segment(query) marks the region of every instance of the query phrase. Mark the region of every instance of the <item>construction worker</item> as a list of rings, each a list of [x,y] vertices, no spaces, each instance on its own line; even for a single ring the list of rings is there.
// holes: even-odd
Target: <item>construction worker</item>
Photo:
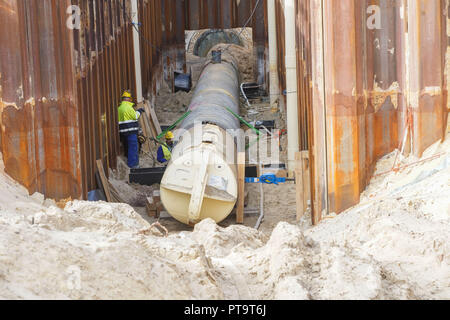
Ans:
[[[142,108],[136,111],[134,108],[134,105],[130,91],[126,90],[122,96],[122,101],[118,109],[119,130],[122,143],[123,143],[125,152],[125,156],[127,157],[127,163],[130,168],[137,168],[139,165],[139,155],[138,134],[140,129],[138,120],[141,115],[146,111]]]
[[[168,132],[167,132],[165,136],[166,142],[165,144],[160,144],[162,145],[158,148],[157,157],[158,162],[163,163],[168,163],[171,159],[172,155],[172,151],[174,143],[173,141],[174,137],[173,133],[170,131]]]

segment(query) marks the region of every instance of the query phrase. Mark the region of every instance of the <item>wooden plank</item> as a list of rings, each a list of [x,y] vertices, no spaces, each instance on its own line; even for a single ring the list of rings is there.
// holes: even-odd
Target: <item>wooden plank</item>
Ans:
[[[107,178],[106,177],[104,169],[102,160],[100,159],[96,161],[97,165],[97,167],[100,177],[103,189],[105,193],[106,198],[108,202],[112,202],[112,198],[109,187],[109,182]]]
[[[303,176],[303,157],[301,152],[296,152],[295,157],[295,165],[296,163],[295,170],[296,192],[296,203],[297,221],[301,221],[300,220],[303,216],[305,212],[304,207],[304,199]]]
[[[152,121],[151,120],[151,108],[148,101],[146,101],[144,105],[144,108],[146,112],[145,115],[144,120],[146,123],[146,125],[149,129],[149,131],[153,137],[154,138],[156,138],[158,135],[156,127],[154,126]]]
[[[120,194],[115,188],[109,180],[108,179],[108,183],[110,191],[112,197],[114,202],[121,203],[126,203],[120,195]]]
[[[153,193],[152,197],[153,195],[153,198],[154,202],[156,203],[161,201],[160,190],[154,190]]]
[[[151,106],[149,101],[146,101],[144,106],[145,112],[146,110],[148,124],[152,131],[154,137],[156,138],[162,131],[158,120],[154,108]]]
[[[148,197],[146,200],[146,204],[147,214],[151,217],[156,218],[157,216],[157,206],[155,202],[153,197]]]
[[[139,120],[140,127],[142,128],[144,136],[148,139],[147,140],[151,137],[151,131],[150,133],[146,125],[145,118],[145,114],[142,114]],[[149,153],[150,151],[150,144],[147,142],[142,145],[142,151]]]
[[[310,176],[309,155],[309,151],[302,151],[302,161],[303,183],[303,193],[304,195],[303,200],[304,206],[303,204],[304,211],[305,213],[308,208],[308,200],[311,200],[311,195]]]
[[[152,137],[156,138],[156,130],[152,130],[154,129],[151,124],[150,117],[150,111],[148,107],[148,103],[147,101],[142,103],[136,108],[143,108],[145,111],[145,113],[141,115],[140,119],[139,120],[142,130],[143,128],[144,134],[145,136],[150,139]],[[150,149],[150,145],[148,142],[147,144]]]
[[[156,214],[156,218],[159,218],[161,214],[161,212],[165,211],[165,209],[162,203],[160,194],[160,190],[157,190],[153,191],[153,203],[155,204]]]
[[[152,137],[156,139],[158,135],[156,130],[152,124],[151,123],[147,114],[146,114],[144,118],[144,120],[148,129],[149,137]]]
[[[324,12],[323,7],[323,1],[319,0],[311,0],[311,30],[311,64],[312,68],[311,72],[312,92],[311,103],[308,104],[308,134],[310,150],[310,161],[311,182],[313,186],[311,191],[313,200],[311,210],[312,225],[318,225],[324,215],[328,214],[328,179],[327,138],[326,134],[327,118],[327,95],[325,82],[327,71],[324,67],[324,57],[329,60],[333,58],[333,55],[325,55],[323,51],[329,49],[323,47],[324,34],[323,23],[327,19],[323,16]],[[331,22],[327,21],[327,29]],[[332,65],[328,60],[326,65]],[[329,74],[333,74],[332,70]]]
[[[245,223],[244,222],[244,212],[245,190],[245,165],[246,161],[245,156],[245,152],[239,152],[238,155],[238,199],[236,215],[236,223],[241,224]]]
[[[161,213],[165,211],[165,209],[162,203],[159,190],[155,190],[153,193],[152,197],[147,197],[146,200],[146,206],[147,212],[150,217],[159,218],[160,218],[161,214]]]
[[[153,125],[156,130],[157,134],[158,135],[162,133],[162,130],[158,119],[155,110],[153,106],[151,106],[148,102],[148,106],[149,116],[151,121]]]

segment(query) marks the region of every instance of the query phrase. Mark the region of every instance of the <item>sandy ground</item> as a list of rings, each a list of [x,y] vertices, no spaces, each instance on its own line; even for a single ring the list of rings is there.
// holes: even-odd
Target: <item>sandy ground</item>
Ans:
[[[69,202],[63,210],[38,194],[31,196],[0,169],[0,298],[9,299],[304,299],[450,299],[450,255],[448,240],[450,236],[450,138],[443,144],[437,144],[426,151],[424,158],[444,152],[439,158],[373,179],[363,196],[360,204],[340,215],[327,219],[317,227],[311,227],[309,214],[299,223],[294,223],[295,201],[288,192],[293,186],[285,185],[275,192],[266,189],[266,213],[285,221],[277,223],[270,220],[263,223],[268,230],[273,223],[273,232],[258,231],[250,227],[233,225],[224,229],[207,219],[196,226],[193,231],[171,231],[167,239],[155,229],[149,229],[150,223],[128,205],[77,201]],[[383,172],[392,165],[395,153],[380,160],[377,170]],[[402,165],[418,161],[413,156],[401,160]]]
[[[411,167],[406,171],[389,174],[373,181],[365,193],[361,204],[336,217],[325,221],[317,227],[311,227],[308,214],[299,224],[284,222],[278,223],[270,235],[245,226],[220,227],[209,219],[198,224],[193,231],[172,232],[165,238],[128,205],[75,201],[69,202],[63,210],[38,194],[28,196],[26,190],[1,171],[0,181],[0,298],[7,299],[289,299],[450,299],[450,257],[448,240],[450,236],[450,203],[448,196],[450,189],[450,139],[445,144],[433,147],[426,153],[447,152],[438,159]],[[380,161],[379,171],[392,164],[393,154]],[[401,161],[407,163],[418,159],[408,158]],[[284,206],[292,210],[293,202]]]
[[[7,299],[325,299],[450,299],[450,254],[448,240],[450,236],[450,136],[443,144],[437,143],[425,152],[423,159],[438,154],[439,158],[414,165],[418,159],[400,157],[400,163],[410,167],[374,178],[364,193],[360,204],[337,216],[332,216],[316,227],[311,226],[309,213],[299,223],[295,223],[295,207],[294,186],[287,184],[279,187],[265,186],[265,219],[259,232],[252,227],[257,217],[247,217],[245,226],[233,225],[233,216],[219,226],[211,220],[205,220],[192,230],[178,224],[173,229],[166,219],[160,222],[169,228],[169,236],[165,238],[157,229],[150,228],[152,220],[126,204],[95,203],[79,201],[69,202],[63,209],[39,194],[31,196],[0,169],[0,298]],[[391,168],[395,157],[394,152],[379,161],[376,173],[382,173]],[[136,186],[129,186],[120,192],[131,195]],[[254,197],[248,206],[257,207],[258,199]],[[130,196],[129,202],[137,200]]]

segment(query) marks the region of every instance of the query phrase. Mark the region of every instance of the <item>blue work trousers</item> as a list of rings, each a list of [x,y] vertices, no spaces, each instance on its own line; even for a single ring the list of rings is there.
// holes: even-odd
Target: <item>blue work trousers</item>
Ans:
[[[137,167],[139,164],[139,147],[137,134],[130,134],[127,136],[128,148],[128,166],[131,168]]]

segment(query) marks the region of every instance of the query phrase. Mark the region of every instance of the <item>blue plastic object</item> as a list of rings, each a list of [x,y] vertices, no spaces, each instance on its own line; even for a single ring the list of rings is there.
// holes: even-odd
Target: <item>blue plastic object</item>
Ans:
[[[256,183],[273,184],[277,185],[280,183],[284,183],[287,181],[286,178],[282,178],[278,177],[274,174],[265,174],[258,178],[245,178],[245,182],[248,183]]]
[[[99,201],[105,201],[106,203],[106,198],[104,194],[100,189],[95,189],[97,190],[93,190],[88,193],[88,201],[94,202]]]

